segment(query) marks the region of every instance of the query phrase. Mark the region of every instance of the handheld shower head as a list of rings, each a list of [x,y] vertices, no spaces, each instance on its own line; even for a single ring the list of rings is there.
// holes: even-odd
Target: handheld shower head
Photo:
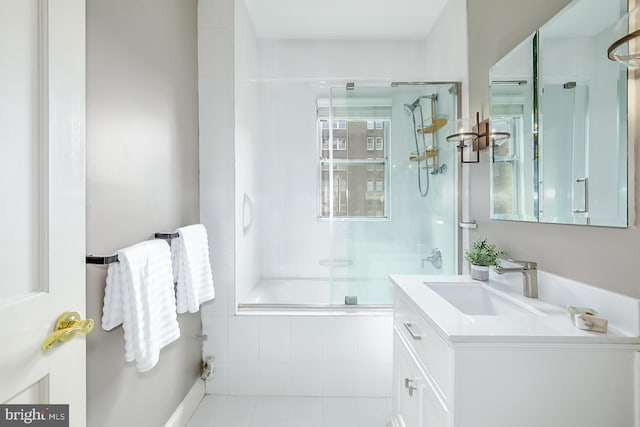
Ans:
[[[409,115],[411,115],[415,109],[416,108],[415,106],[411,104],[405,104],[407,103],[403,104],[403,108],[405,112]]]
[[[411,104],[405,104],[404,103],[403,108],[408,115],[411,115],[419,105],[419,99],[417,99]]]
[[[427,95],[422,95],[415,99],[415,101],[411,104],[405,104],[403,105],[403,109],[410,115],[414,112],[416,108],[420,106],[420,100],[423,99],[429,99],[433,101],[438,99],[438,97],[437,93],[433,93],[435,94]]]

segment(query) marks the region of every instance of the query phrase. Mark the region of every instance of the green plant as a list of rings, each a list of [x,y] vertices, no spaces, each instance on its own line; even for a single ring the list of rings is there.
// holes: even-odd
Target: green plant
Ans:
[[[488,244],[486,239],[473,242],[470,250],[465,250],[465,258],[471,265],[486,266],[498,266],[499,264],[498,258],[506,253],[505,252],[497,250],[496,245],[492,244]]]

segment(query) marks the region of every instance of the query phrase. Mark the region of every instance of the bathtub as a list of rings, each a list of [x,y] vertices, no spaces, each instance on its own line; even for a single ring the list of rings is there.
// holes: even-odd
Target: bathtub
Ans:
[[[280,310],[291,311],[345,311],[352,312],[370,310],[391,311],[393,302],[393,288],[389,279],[339,279],[317,278],[263,278],[258,282],[247,296],[239,300],[238,311],[276,311]],[[357,296],[357,304],[345,304],[345,296]]]

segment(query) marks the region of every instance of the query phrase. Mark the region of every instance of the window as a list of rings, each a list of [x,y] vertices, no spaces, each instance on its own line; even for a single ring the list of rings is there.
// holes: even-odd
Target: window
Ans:
[[[333,123],[333,129],[346,129],[347,127],[347,121],[345,120],[334,120]]]
[[[318,169],[320,176],[317,193],[319,220],[334,218],[353,221],[372,220],[387,220],[389,214],[388,191],[389,167],[385,154],[390,148],[390,131],[391,105],[352,105],[337,98],[332,105],[325,99],[318,99],[317,117],[318,125],[317,145],[321,148]]]
[[[374,149],[374,137],[367,137],[367,150],[369,151],[373,151]]]
[[[388,165],[384,153],[384,142],[390,130],[388,122],[383,122],[384,136],[367,136],[369,122],[372,122],[374,127],[376,122],[371,120],[353,120],[341,119],[335,121],[337,128],[332,130],[318,126],[319,132],[318,139],[321,146],[319,196],[319,218],[368,219],[386,219],[388,215],[387,194]]]

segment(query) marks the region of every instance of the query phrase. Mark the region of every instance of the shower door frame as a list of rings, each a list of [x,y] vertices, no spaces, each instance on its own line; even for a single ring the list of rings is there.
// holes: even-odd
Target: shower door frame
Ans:
[[[273,313],[277,314],[300,313],[307,311],[311,313],[321,314],[325,312],[355,314],[387,313],[391,311],[393,306],[385,304],[328,305],[277,303],[241,303],[237,298],[236,285],[234,276],[234,315],[249,315]],[[454,186],[457,194],[454,200],[456,237],[454,237],[456,262],[455,263],[455,274],[460,275],[463,271],[462,245],[463,241],[463,230],[460,225],[462,221],[462,191],[463,185],[462,168],[459,162],[454,161],[455,175],[455,182]],[[382,87],[388,83],[392,87],[405,86],[451,85],[454,91],[456,119],[462,118],[462,82],[458,81],[405,82],[401,81],[385,82],[368,82],[360,87]],[[377,218],[373,219],[364,219],[369,221],[386,220],[390,218],[382,219]],[[337,220],[342,221],[349,220],[343,218]]]
[[[462,187],[463,183],[462,176],[462,168],[460,163],[455,161],[456,186],[457,196],[455,200],[455,208],[457,216],[456,223],[456,252],[457,262],[456,275],[462,274],[463,268],[462,246],[463,242],[462,229],[460,225],[463,221],[462,212]],[[390,87],[407,86],[416,86],[439,85],[449,84],[455,87],[456,113],[458,119],[462,119],[462,82],[458,81],[442,81],[420,82],[412,82],[394,81],[390,83]]]
[[[343,85],[334,85],[329,88],[330,92],[327,118],[329,122],[329,146],[333,147],[333,121],[345,119],[344,117],[334,117],[334,107],[333,103],[334,91],[342,91],[345,97],[359,90],[376,89],[388,89],[392,90],[399,87],[410,87],[417,88],[431,86],[441,87],[450,86],[449,92],[455,103],[453,107],[457,119],[462,118],[462,83],[458,81],[424,81],[420,82],[384,81],[367,81],[361,83],[357,81],[348,81]],[[454,157],[455,179],[454,187],[457,194],[453,199],[455,214],[453,214],[455,235],[452,239],[454,246],[454,274],[463,274],[463,259],[462,255],[463,235],[461,224],[462,220],[462,191],[463,185],[461,164]],[[321,207],[318,205],[318,220],[326,222],[348,222],[391,221],[392,217],[391,207],[387,208],[383,217],[320,217]],[[327,307],[349,310],[353,307],[364,309],[368,307],[378,309],[388,307],[384,304],[361,304],[357,303],[353,305],[337,305],[331,304]],[[389,188],[387,195],[392,200],[393,188]],[[317,184],[318,193],[322,192],[320,178]],[[389,153],[385,152],[386,162],[390,162]],[[321,140],[317,140],[317,150],[321,151],[320,144]],[[390,178],[387,174],[385,182],[385,190]],[[284,307],[281,303],[273,305]],[[330,281],[333,274],[329,273]],[[317,306],[308,306],[315,308]]]

